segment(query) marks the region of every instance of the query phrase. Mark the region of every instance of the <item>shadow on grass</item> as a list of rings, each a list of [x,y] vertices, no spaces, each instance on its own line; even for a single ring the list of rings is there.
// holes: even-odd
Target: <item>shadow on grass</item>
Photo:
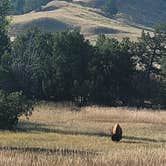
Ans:
[[[40,124],[29,122],[22,122],[18,127],[16,131],[17,132],[39,132],[50,133],[54,133],[68,135],[80,135],[91,136],[106,137],[110,137],[110,135],[106,133],[102,132],[97,132],[91,133],[91,132],[75,131],[66,130],[56,129],[48,128],[48,126],[44,124]]]
[[[121,143],[132,144],[148,144],[140,141],[128,141],[122,140]]]
[[[99,152],[92,151],[78,150],[74,149],[62,148],[56,148],[52,149],[46,148],[30,147],[10,147],[4,146],[6,147],[0,147],[0,150],[3,151],[12,151],[23,152],[38,153],[53,154],[66,156],[69,155],[76,156],[74,155],[85,156],[98,156],[102,154]]]
[[[156,143],[166,143],[166,140],[160,140],[148,138],[142,137],[128,136],[124,136],[123,138],[127,141],[123,141],[127,143],[133,143],[131,142],[136,143],[149,143],[147,142]]]
[[[76,131],[64,130],[58,129],[54,129],[48,128],[48,126],[44,124],[40,124],[29,122],[21,122],[19,127],[18,125],[17,133],[18,132],[37,132],[54,133],[68,135],[77,135],[92,136],[103,137],[107,137],[111,138],[110,134],[102,132],[92,132]],[[148,138],[143,137],[127,136],[123,136],[123,143],[136,143],[134,144],[143,143],[166,143],[166,140],[164,140],[158,139],[160,140]]]

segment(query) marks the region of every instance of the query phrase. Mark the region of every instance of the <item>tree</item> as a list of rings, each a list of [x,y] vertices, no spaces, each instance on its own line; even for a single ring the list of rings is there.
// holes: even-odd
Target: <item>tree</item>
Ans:
[[[9,22],[7,18],[8,13],[10,8],[9,1],[7,0],[1,0],[0,3],[0,61],[1,63],[1,58],[4,53],[8,51],[10,42],[8,41],[10,41],[7,32],[8,34],[8,28]]]
[[[18,2],[17,0],[16,9],[18,12],[19,10],[19,14],[23,14],[24,13],[25,1],[26,0],[19,0]]]
[[[87,90],[88,78],[88,67],[89,59],[91,52],[91,47],[88,41],[85,40],[83,35],[78,31],[74,30],[75,31],[68,31],[57,33],[55,34],[54,49],[54,57],[55,71],[56,71],[55,75],[56,85],[56,90],[58,97],[62,100],[67,100],[78,101],[78,97],[79,98],[81,99],[81,103],[85,102],[86,99],[88,94]]]
[[[162,39],[161,40],[162,45],[164,48],[161,60],[161,72],[162,72],[160,84],[159,92],[157,96],[156,95],[157,100],[157,104],[158,102],[162,107],[166,107],[166,101],[165,103],[166,95],[166,24],[159,24],[156,28],[157,33],[159,33]]]
[[[9,22],[7,18],[8,13],[10,8],[9,1],[7,0],[1,0],[0,3],[0,89],[4,87],[4,85],[6,85],[8,84],[5,84],[7,79],[8,79],[8,72],[4,67],[2,63],[2,58],[10,54],[10,40],[8,36],[8,30]]]
[[[32,108],[32,103],[28,101],[25,97],[21,92],[16,92],[8,93],[4,91],[0,90],[0,129],[12,129],[16,126],[18,122],[18,118],[23,114],[27,116],[31,114]],[[8,13],[10,8],[9,1],[7,0],[1,0],[0,3],[0,88],[6,89],[10,88],[8,87],[8,82],[12,82],[9,67],[11,63],[10,46],[10,40],[8,36],[8,28],[9,22],[7,18]]]
[[[162,67],[161,65],[162,71],[163,72],[165,79],[166,77],[166,58],[165,56],[162,60]]]
[[[140,52],[139,60],[139,64],[145,69],[143,70],[147,73],[146,74],[147,79],[149,82],[151,74],[158,74],[160,73],[160,69],[159,65],[161,65],[161,59],[164,55],[165,53],[165,49],[166,49],[162,42],[163,40],[162,34],[157,31],[155,31],[153,35],[150,35],[150,33],[146,33],[143,31],[140,39],[139,46],[139,54]]]
[[[18,122],[18,118],[23,114],[27,116],[31,115],[33,109],[32,108],[32,103],[28,101],[25,97],[21,92],[14,92],[9,94],[5,92],[0,90],[0,129],[14,129],[16,126]]]
[[[161,64],[161,69],[163,74],[164,72],[164,77],[166,80],[166,24],[160,24],[156,26],[156,30],[158,34],[159,33],[161,37],[162,37],[161,42],[164,48],[162,59]]]
[[[30,30],[18,37],[17,38],[13,43],[12,48],[12,60],[10,70],[14,78],[15,82],[15,89],[18,90],[22,90],[28,97],[40,99],[48,99],[48,97],[52,95],[50,94],[52,90],[51,88],[50,90],[51,79],[53,75],[52,70],[52,66],[53,58],[52,60],[53,48],[53,35],[50,33],[41,32],[41,31],[35,28]]]
[[[41,31],[37,29],[32,29],[16,38],[12,45],[12,54],[11,59],[7,56],[3,57],[4,66],[9,66],[5,68],[7,68],[14,83],[14,87],[10,88],[17,91],[21,90],[30,98],[43,99],[50,100],[48,99],[60,100],[79,101],[82,103],[87,100],[88,92],[88,67],[89,59],[91,52],[91,46],[78,31],[71,31],[59,32],[54,34]],[[10,61],[10,65],[6,63]]]
[[[23,14],[27,12],[29,12],[36,9],[40,9],[42,5],[44,5],[48,3],[48,2],[52,0],[11,0],[12,10],[13,8],[12,13],[13,14]]]
[[[164,31],[159,28],[156,28],[153,34],[148,33],[150,32],[145,33],[143,30],[142,35],[142,36],[136,44],[134,49],[135,49],[134,54],[136,55],[137,59],[137,69],[139,74],[137,78],[139,78],[136,82],[137,87],[137,91],[140,93],[141,91],[142,101],[143,104],[146,101],[151,102],[151,104],[153,104],[155,99],[156,100],[159,95],[161,91],[160,90],[162,79],[163,79],[161,67],[162,63],[162,59],[166,56],[166,39]]]
[[[102,104],[116,105],[118,102],[122,102],[122,104],[127,104],[129,101],[131,96],[132,90],[132,84],[131,80],[134,72],[134,64],[132,59],[132,55],[130,52],[131,42],[127,38],[120,42],[118,40],[114,39],[109,39],[102,35],[98,39],[95,48],[96,46],[96,51],[93,57],[92,57],[90,69],[91,77],[91,97],[90,97],[95,103]]]
[[[105,5],[104,3],[103,9],[106,13],[107,14],[111,16],[116,15],[118,11],[117,4],[116,0],[106,0]]]

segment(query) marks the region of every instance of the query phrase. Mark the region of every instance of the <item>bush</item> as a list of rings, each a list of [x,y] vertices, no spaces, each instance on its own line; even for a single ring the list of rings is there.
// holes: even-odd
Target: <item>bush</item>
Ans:
[[[32,104],[32,102],[29,102],[22,93],[23,92],[19,92],[7,93],[4,91],[0,90],[0,129],[14,129],[18,122],[18,118],[23,114],[27,116],[31,115],[33,109]]]

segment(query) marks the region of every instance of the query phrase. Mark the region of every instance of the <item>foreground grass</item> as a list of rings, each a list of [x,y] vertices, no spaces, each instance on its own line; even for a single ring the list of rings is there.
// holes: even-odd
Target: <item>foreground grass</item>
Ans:
[[[140,149],[142,150],[132,151],[118,151],[112,154],[107,155],[102,157],[101,156],[97,157],[93,157],[75,156],[69,156],[55,155],[49,154],[51,155],[45,154],[40,154],[42,153],[37,154],[28,152],[22,153],[11,151],[5,152],[7,151],[1,151],[0,154],[1,159],[0,161],[0,165],[6,166],[11,165],[11,166],[16,165],[22,165],[27,166],[34,165],[34,166],[38,165],[42,166],[59,165],[65,166],[68,165],[76,166],[79,165],[85,165],[89,166],[96,165],[108,166],[113,165],[121,165],[126,166],[130,165],[143,166],[141,165],[148,166],[165,166],[166,159],[165,158],[165,153],[164,149],[160,150],[150,151],[150,152],[145,149]]]
[[[29,120],[23,117],[21,119],[17,131],[13,132],[7,131],[0,131],[0,159],[1,157],[0,165],[69,165],[141,165],[166,165],[166,112],[162,111],[140,110],[125,108],[114,108],[92,107],[87,107],[78,112],[74,111],[72,106],[65,106],[60,104],[47,103],[38,105]],[[120,123],[123,129],[123,140],[119,143],[115,143],[111,141],[109,131],[113,124],[118,123]]]

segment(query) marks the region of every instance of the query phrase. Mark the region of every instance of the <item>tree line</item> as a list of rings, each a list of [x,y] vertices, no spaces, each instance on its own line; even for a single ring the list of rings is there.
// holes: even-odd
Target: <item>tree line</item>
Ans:
[[[0,124],[0,128],[9,125],[11,127],[18,123],[18,117],[24,114],[29,115],[32,110],[32,103],[28,100],[66,101],[70,101],[79,106],[90,105],[95,104],[99,105],[120,106],[130,106],[143,107],[147,106],[155,108],[164,108],[166,104],[166,25],[159,25],[152,34],[143,31],[141,36],[135,43],[128,38],[124,38],[121,42],[113,38],[109,38],[104,35],[99,35],[95,45],[92,45],[78,30],[70,30],[62,32],[51,33],[42,31],[36,28],[31,29],[24,33],[19,35],[12,43],[8,35],[8,28],[9,24],[7,17],[9,5],[7,0],[2,0],[0,7],[0,90],[0,119],[3,120]]]
[[[13,14],[23,14],[29,12],[33,10],[37,10],[36,9],[40,10],[42,5],[44,5],[51,1],[52,0],[11,0],[11,8],[10,13]]]
[[[29,99],[61,101],[72,101],[83,105],[90,104],[115,105],[144,106],[147,101],[150,105],[161,106],[165,105],[166,90],[165,87],[165,75],[166,33],[157,28],[151,36],[148,32],[142,32],[142,35],[137,42],[133,42],[128,38],[124,38],[121,42],[113,38],[109,38],[104,35],[99,36],[95,45],[94,46],[90,44],[79,31],[75,30],[54,33],[44,32],[38,29],[32,29],[20,35],[12,42],[9,41],[7,52],[1,56],[1,65],[3,76],[0,86],[3,89],[10,92],[15,91],[22,91]]]

